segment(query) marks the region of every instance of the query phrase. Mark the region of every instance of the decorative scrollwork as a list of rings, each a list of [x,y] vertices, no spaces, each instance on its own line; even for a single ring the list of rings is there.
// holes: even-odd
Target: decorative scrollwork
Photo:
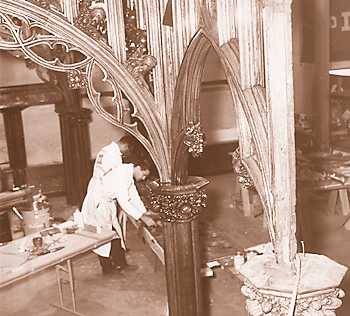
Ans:
[[[201,129],[200,124],[200,122],[196,123],[190,122],[187,128],[186,129],[184,140],[184,144],[188,147],[188,152],[191,153],[194,158],[196,158],[200,156],[203,152],[205,144],[205,136]]]
[[[197,217],[200,213],[201,208],[206,206],[207,200],[207,195],[204,190],[198,190],[190,192],[184,192],[186,191],[177,192],[176,190],[172,192],[163,192],[153,195],[151,203],[152,208],[155,212],[159,212],[161,219],[166,222],[188,222],[192,220]]]
[[[38,6],[25,7],[24,1],[20,1],[18,7],[23,7],[23,11],[16,9],[15,0],[10,0],[12,6],[8,8],[5,0],[0,0],[0,49],[13,52],[20,51],[32,62],[55,72],[71,72],[70,76],[77,73],[86,74],[87,80],[87,90],[88,96],[93,106],[100,115],[112,124],[122,128],[139,139],[153,158],[158,157],[156,164],[162,179],[169,180],[168,155],[164,148],[160,146],[155,149],[149,139],[161,144],[165,143],[164,134],[155,112],[146,108],[146,104],[151,105],[155,103],[154,98],[146,91],[141,95],[133,92],[137,89],[137,84],[127,72],[118,59],[105,44],[94,40],[89,40],[76,28],[71,26],[73,22],[62,14],[51,14],[47,16],[43,9]],[[132,103],[133,109],[131,116],[136,119],[131,122],[124,120],[125,114],[122,108],[121,88],[125,90],[125,94]],[[138,127],[139,121],[144,125],[149,138],[139,131]],[[94,70],[100,71],[102,77],[95,76]],[[126,76],[130,82],[127,86],[124,81]],[[86,82],[80,78],[78,82]],[[101,4],[100,0],[93,3]],[[111,89],[105,86],[111,85]],[[154,110],[154,106],[149,106]]]
[[[87,0],[81,0],[79,6],[79,14],[74,21],[74,25],[81,30],[96,40],[101,40],[105,42],[107,41],[107,25],[106,14],[105,10],[103,6],[103,2],[99,1]]]
[[[153,93],[153,84],[152,69],[156,66],[157,62],[154,56],[148,54],[147,43],[147,31],[140,29],[137,25],[136,9],[133,5],[132,8],[126,7],[124,11],[125,34],[126,46],[126,50],[127,60],[126,65],[128,69],[132,74],[138,83],[142,86],[148,89]]]
[[[125,30],[126,48],[127,58],[133,55],[137,51],[139,52],[136,54],[146,55],[148,51],[147,48],[147,35],[146,31],[139,28],[137,26],[136,9],[127,7],[124,12]]]
[[[237,147],[234,152],[231,153],[232,159],[232,165],[237,175],[238,179],[238,181],[243,188],[248,189],[255,188],[254,183],[248,172],[246,168],[243,164],[241,160],[240,153],[240,149],[241,148]]]
[[[62,11],[61,1],[59,0],[27,0],[30,2],[36,5],[48,10],[53,9],[58,11]]]
[[[1,26],[3,30],[0,39],[0,48],[5,50],[16,51],[20,50],[24,53],[25,57],[30,59],[35,63],[52,70],[57,71],[65,71],[84,68],[92,59],[84,55],[79,49],[68,42],[47,32],[41,25],[28,19],[21,17],[14,17],[0,13]],[[66,58],[68,52],[71,52],[80,56],[80,58],[76,61]]]
[[[292,299],[288,295],[284,296],[282,292],[278,294],[280,295],[263,293],[251,284],[246,281],[241,290],[242,294],[247,297],[246,305],[248,313],[252,316],[275,315],[285,316],[289,315],[289,307]],[[310,295],[310,292],[306,295],[299,295],[296,304],[295,313],[292,315],[299,316],[326,316],[335,315],[335,310],[342,305],[341,297],[342,299],[345,295],[344,291],[338,288],[333,289],[329,289],[315,293],[315,295]]]
[[[47,31],[38,23],[22,17],[12,16],[0,13],[0,25],[4,31],[0,33],[0,48],[14,52],[21,52],[20,55],[23,56],[30,66],[37,65],[53,71],[66,72],[69,86],[73,89],[77,89],[86,88],[91,102],[98,112],[103,113],[108,120],[113,123],[117,122],[119,123],[123,122],[123,126],[129,128],[132,132],[137,133],[137,122],[130,123],[123,121],[123,104],[115,101],[115,96],[119,88],[109,73],[102,67],[91,57],[86,56],[81,50],[68,41],[51,34]],[[113,112],[107,111],[105,106],[106,98],[102,102],[101,97],[103,91],[112,91],[111,102],[113,105]],[[47,73],[43,73],[46,77],[50,78]],[[103,74],[97,77],[97,73]],[[105,86],[110,84],[110,88]],[[72,55],[78,59],[72,58]]]

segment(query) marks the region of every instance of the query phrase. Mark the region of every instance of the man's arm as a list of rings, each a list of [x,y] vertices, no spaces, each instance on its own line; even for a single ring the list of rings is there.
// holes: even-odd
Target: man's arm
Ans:
[[[139,220],[146,211],[146,209],[138,193],[135,185],[133,184],[128,188],[130,189],[124,188],[119,188],[119,189],[116,193],[116,197],[118,201],[118,202],[122,208],[128,215],[133,217],[134,219]]]

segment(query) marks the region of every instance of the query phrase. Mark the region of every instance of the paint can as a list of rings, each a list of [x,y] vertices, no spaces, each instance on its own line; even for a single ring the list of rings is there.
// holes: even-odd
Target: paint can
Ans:
[[[26,210],[22,211],[22,213],[24,224],[24,231],[25,235],[27,235],[38,232],[50,226],[50,219],[49,208],[40,208],[42,209],[30,210]]]

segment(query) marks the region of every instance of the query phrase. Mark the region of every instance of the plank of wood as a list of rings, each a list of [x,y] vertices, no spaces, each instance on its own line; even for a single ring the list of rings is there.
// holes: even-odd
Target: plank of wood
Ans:
[[[339,198],[340,198],[342,214],[345,215],[346,215],[350,214],[350,208],[349,203],[348,194],[346,189],[343,189],[339,190]]]

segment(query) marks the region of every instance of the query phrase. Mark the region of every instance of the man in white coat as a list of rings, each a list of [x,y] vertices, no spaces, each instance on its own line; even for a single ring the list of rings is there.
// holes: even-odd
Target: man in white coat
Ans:
[[[134,164],[130,163],[122,164],[121,153],[117,144],[112,143],[101,150],[97,156],[94,167],[93,175],[89,183],[87,193],[83,202],[82,209],[83,220],[85,224],[93,225],[102,230],[116,230],[118,237],[111,242],[96,249],[94,251],[99,257],[103,273],[109,273],[117,270],[121,270],[127,267],[125,256],[125,245],[123,233],[118,219],[117,208],[118,204],[126,214],[138,221],[146,212],[145,207],[139,195],[134,181],[141,181],[146,179],[150,172],[150,165],[148,161],[134,159]]]

